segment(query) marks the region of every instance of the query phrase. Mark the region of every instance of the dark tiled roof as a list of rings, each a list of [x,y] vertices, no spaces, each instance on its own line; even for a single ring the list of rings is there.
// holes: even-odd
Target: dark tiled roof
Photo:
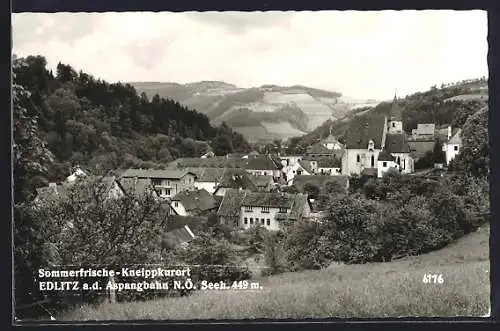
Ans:
[[[179,170],[173,169],[163,170],[141,169],[127,169],[120,177],[127,178],[127,177],[132,178],[136,177],[139,178],[162,178],[175,179],[179,179],[186,175],[188,172],[184,170]]]
[[[150,192],[153,194],[154,190],[152,185],[150,179],[142,178],[119,178],[119,182],[126,194],[134,194],[140,196]]]
[[[313,173],[311,162],[312,161],[305,160],[301,160],[299,163],[300,166],[306,171],[311,174]]]
[[[238,217],[240,213],[241,204],[246,194],[247,194],[251,191],[245,190],[230,189],[226,193],[223,198],[220,206],[217,213],[219,216],[232,217]]]
[[[245,166],[246,169],[251,170],[279,170],[281,166],[277,166],[282,163],[279,160],[277,165],[275,161],[269,157],[265,157],[260,156],[262,157],[257,157],[249,159],[248,158],[248,162]]]
[[[266,187],[274,183],[273,176],[259,175],[252,175],[254,176],[250,176],[251,181],[253,182],[256,187]]]
[[[294,195],[285,193],[279,193],[275,192],[271,193],[257,192],[250,192],[246,194],[241,204],[242,206],[263,207],[287,208],[291,208],[294,201]]]
[[[171,200],[174,201],[180,201],[187,212],[195,210],[206,211],[217,208],[218,206],[216,201],[210,193],[203,189],[199,190],[195,190],[191,191],[187,190],[182,191],[175,195]]]
[[[218,187],[230,188],[237,189],[248,189],[253,190],[257,188],[250,178],[251,175],[245,171],[240,169],[227,169],[224,174],[220,182]]]
[[[406,135],[403,133],[401,134],[387,134],[385,144],[385,148],[388,152],[393,153],[410,153],[410,149]]]
[[[330,134],[329,136],[322,140],[322,143],[325,144],[330,143],[337,144],[340,142],[337,139],[337,138]]]
[[[300,192],[304,192],[304,186],[309,183],[318,187],[318,188],[322,188],[328,182],[336,182],[341,186],[347,188],[348,182],[348,176],[339,176],[317,175],[313,175],[309,176],[305,175],[294,176],[293,182],[293,186],[295,186]]]
[[[378,155],[378,161],[394,161],[394,157],[386,150],[384,148]]]
[[[38,200],[46,202],[56,200],[62,197],[68,197],[71,191],[72,187],[78,183],[81,183],[81,180],[76,182],[64,182],[53,187],[50,186],[38,188],[36,190],[37,194],[36,196]],[[105,194],[110,190],[113,184],[116,180],[116,177],[112,176],[99,177],[97,176],[88,176],[81,179],[84,181],[89,182],[93,182],[98,185],[103,189],[102,193]],[[123,189],[120,183],[120,189]]]
[[[396,96],[394,96],[394,98],[390,112],[389,120],[399,121],[402,121],[402,110],[400,106]]]
[[[311,208],[311,206],[308,200],[307,195],[301,194],[297,194],[293,195],[293,203],[291,207],[291,210],[289,214],[283,213],[277,213],[276,215],[276,219],[279,220],[293,219],[294,220],[299,218],[303,215],[304,208],[308,203]]]
[[[374,149],[380,149],[381,145],[385,122],[385,116],[377,114],[370,114],[370,116],[359,116],[353,118],[349,125],[346,138],[346,148],[351,149],[367,149],[369,141],[374,140]]]
[[[228,168],[222,168],[202,167],[187,167],[189,168],[184,168],[184,170],[189,171],[197,175],[197,182],[219,182],[223,176],[227,169]]]
[[[171,163],[170,165],[177,168],[200,167],[227,168],[242,168],[252,170],[279,170],[281,165],[274,162],[271,158],[264,156],[257,156],[250,158],[239,158],[217,157],[203,159],[199,158],[184,158],[178,159]]]
[[[167,232],[164,239],[173,246],[182,245],[180,244],[188,243],[194,239],[194,235],[189,227],[186,224],[186,226]]]

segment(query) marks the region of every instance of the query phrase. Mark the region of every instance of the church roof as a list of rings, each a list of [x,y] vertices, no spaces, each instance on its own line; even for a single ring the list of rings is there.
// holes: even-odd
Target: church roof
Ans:
[[[378,154],[378,161],[394,161],[394,157],[385,149]]]
[[[410,153],[410,148],[405,134],[403,133],[400,133],[396,134],[387,134],[384,148],[387,149],[388,152],[393,153]]]
[[[354,117],[349,125],[349,126],[346,138],[346,149],[367,149],[369,141],[374,140],[374,149],[380,149],[382,140],[385,122],[385,117],[381,115],[370,114],[370,116],[364,116]]]
[[[322,143],[325,144],[333,144],[331,143],[336,144],[340,142],[337,139],[337,138],[330,134],[329,136],[322,140]]]
[[[389,119],[395,121],[402,121],[402,111],[400,106],[399,105],[396,95],[395,94],[394,98],[390,112],[390,114]]]

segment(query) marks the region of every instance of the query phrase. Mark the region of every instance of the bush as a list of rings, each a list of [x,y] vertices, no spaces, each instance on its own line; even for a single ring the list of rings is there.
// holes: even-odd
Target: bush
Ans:
[[[264,251],[265,261],[268,268],[263,270],[262,275],[271,275],[281,273],[286,270],[286,257],[285,253],[283,237],[278,233],[269,233],[265,236],[264,245]]]

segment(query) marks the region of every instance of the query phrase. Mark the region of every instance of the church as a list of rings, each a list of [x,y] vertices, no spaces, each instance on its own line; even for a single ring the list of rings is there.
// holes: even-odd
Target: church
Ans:
[[[355,174],[360,175],[366,175],[380,178],[386,172],[390,169],[396,169],[405,174],[414,172],[414,161],[410,154],[410,149],[407,136],[403,129],[402,112],[396,96],[394,97],[389,116],[376,115],[371,117],[369,121],[362,117],[355,118],[351,123],[347,131],[345,148],[342,158],[342,174],[350,176]]]

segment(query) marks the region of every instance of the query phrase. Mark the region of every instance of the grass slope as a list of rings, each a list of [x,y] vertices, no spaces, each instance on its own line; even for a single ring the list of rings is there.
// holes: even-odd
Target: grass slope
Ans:
[[[85,320],[166,319],[234,319],[257,318],[385,317],[409,316],[481,316],[487,313],[490,305],[489,260],[489,226],[486,226],[441,250],[427,254],[386,263],[374,263],[362,265],[332,266],[324,270],[287,273],[262,279],[261,284],[264,289],[259,291],[225,290],[200,292],[188,297],[129,303],[103,304],[96,308],[85,306],[62,315],[57,319],[78,321]],[[425,273],[443,274],[444,284],[424,284],[422,280]]]

